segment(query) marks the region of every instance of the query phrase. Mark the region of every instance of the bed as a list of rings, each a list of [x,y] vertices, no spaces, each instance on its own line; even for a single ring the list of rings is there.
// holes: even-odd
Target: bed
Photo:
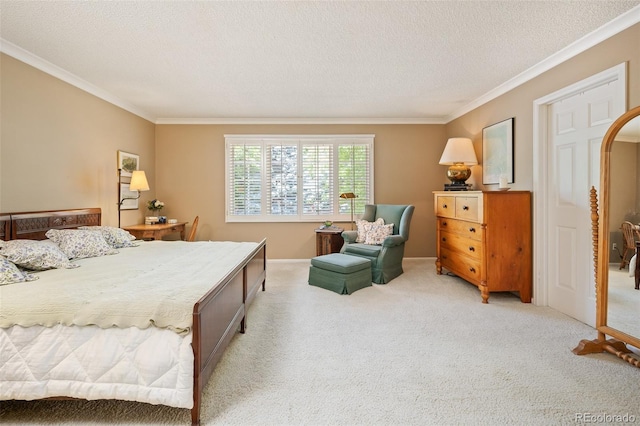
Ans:
[[[265,290],[266,270],[266,239],[259,242],[198,242],[168,241],[140,242],[138,246],[118,249],[118,254],[74,260],[74,268],[43,271],[32,274],[39,278],[32,282],[0,286],[0,296],[3,309],[0,313],[0,384],[0,400],[28,400],[48,398],[121,399],[191,409],[192,424],[199,424],[202,391],[225,349],[237,331],[244,333],[247,328],[246,310],[260,289]],[[0,214],[0,240],[45,240],[48,230],[63,231],[101,225],[101,211],[97,208],[5,214]],[[44,289],[58,296],[37,300]],[[41,313],[40,308],[47,304],[54,305],[51,312]],[[54,340],[59,338],[55,352],[46,353]],[[62,374],[63,380],[50,380],[53,373]],[[77,373],[70,379],[64,375],[68,369]],[[163,298],[164,287],[168,288],[169,296]],[[137,299],[146,302],[135,308]],[[69,350],[70,342],[79,347]],[[41,370],[38,381],[32,378]],[[80,367],[72,363],[87,363]],[[26,302],[26,308],[17,305]]]

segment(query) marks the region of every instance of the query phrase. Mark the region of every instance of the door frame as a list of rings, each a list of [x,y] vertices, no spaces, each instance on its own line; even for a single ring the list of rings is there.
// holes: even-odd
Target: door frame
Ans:
[[[623,112],[627,110],[627,61],[566,87],[537,99],[533,103],[533,180],[534,202],[533,210],[534,224],[534,264],[533,303],[538,306],[548,306],[548,264],[545,254],[545,244],[548,224],[549,222],[547,196],[550,183],[548,176],[549,166],[546,161],[549,149],[549,118],[548,111],[551,104],[585,91],[616,81],[620,82],[614,95],[614,105]]]

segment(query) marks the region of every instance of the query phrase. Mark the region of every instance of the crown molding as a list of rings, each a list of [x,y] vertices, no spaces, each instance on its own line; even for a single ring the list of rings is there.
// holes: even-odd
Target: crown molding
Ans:
[[[630,10],[583,37],[511,79],[495,88],[448,116],[445,121],[448,123],[529,81],[558,65],[632,26],[640,22],[640,4]]]
[[[0,52],[4,53],[39,70],[44,72],[65,82],[97,97],[149,121],[155,122],[156,118],[151,114],[125,101],[65,70],[4,39],[0,38]]]
[[[382,124],[386,125],[391,124],[447,124],[443,118],[340,118],[337,117],[333,118],[160,118],[156,120],[156,124],[204,125],[266,125],[275,124],[279,125],[300,124],[346,124],[350,125],[359,124]]]

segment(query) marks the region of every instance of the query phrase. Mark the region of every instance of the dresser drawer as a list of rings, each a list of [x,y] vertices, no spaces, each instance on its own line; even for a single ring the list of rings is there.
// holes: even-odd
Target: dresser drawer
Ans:
[[[451,196],[442,196],[438,195],[436,198],[436,216],[455,218],[455,197]]]
[[[442,266],[464,279],[476,285],[479,285],[481,280],[481,260],[465,256],[443,247],[440,248],[440,259]]]
[[[448,250],[480,260],[482,257],[482,242],[480,241],[469,239],[457,234],[446,232],[440,232],[440,247]]]
[[[477,241],[482,241],[484,233],[482,226],[478,223],[469,222],[452,219],[442,218],[438,218],[438,225],[440,230],[458,234]]]
[[[464,197],[456,197],[455,204],[455,218],[465,220],[477,222],[481,221],[480,220],[479,209],[479,198],[475,196],[471,197]]]

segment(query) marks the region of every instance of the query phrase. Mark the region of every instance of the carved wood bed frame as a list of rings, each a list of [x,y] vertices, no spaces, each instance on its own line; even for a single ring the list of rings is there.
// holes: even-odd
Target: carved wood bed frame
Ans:
[[[232,270],[218,283],[212,283],[212,288],[195,303],[193,310],[193,335],[192,344],[194,356],[193,396],[194,404],[191,410],[192,425],[200,425],[200,411],[202,392],[216,365],[237,330],[244,334],[247,327],[246,316],[247,308],[256,295],[260,287],[265,291],[266,269],[266,239],[263,239],[258,245],[237,267]],[[101,224],[101,210],[96,208],[0,214],[0,240],[19,239],[45,239],[45,233],[50,229],[72,229],[82,226],[97,226]]]

